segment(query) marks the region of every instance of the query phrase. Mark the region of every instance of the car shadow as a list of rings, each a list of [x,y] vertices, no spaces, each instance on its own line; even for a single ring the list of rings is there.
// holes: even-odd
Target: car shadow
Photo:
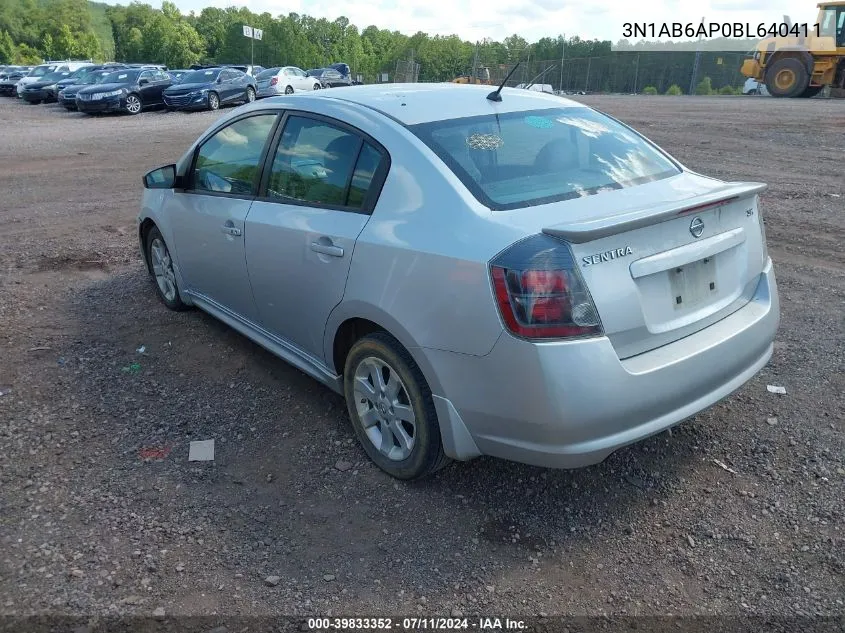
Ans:
[[[200,310],[171,313],[157,300],[151,280],[138,262],[132,269],[92,283],[69,297],[64,307],[74,330],[61,370],[68,378],[61,382],[83,409],[97,412],[97,424],[80,430],[91,444],[106,447],[89,477],[108,495],[133,501],[124,512],[170,526],[199,526],[188,542],[184,532],[164,530],[158,548],[190,548],[202,535],[205,565],[230,573],[279,576],[292,593],[307,587],[314,602],[338,600],[337,591],[321,579],[335,576],[354,590],[338,599],[353,609],[418,607],[414,595],[444,603],[454,601],[455,587],[519,582],[520,577],[561,561],[600,554],[599,537],[634,538],[656,520],[654,514],[683,489],[684,478],[701,466],[703,447],[712,441],[707,427],[691,422],[617,452],[600,465],[575,471],[548,470],[487,458],[452,464],[427,480],[411,483],[395,481],[371,464],[353,436],[343,399]],[[190,441],[215,439],[214,461],[188,462]]]

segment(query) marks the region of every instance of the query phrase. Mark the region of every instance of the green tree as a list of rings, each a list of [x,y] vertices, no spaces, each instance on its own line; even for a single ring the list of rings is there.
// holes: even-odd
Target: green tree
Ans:
[[[668,88],[665,94],[671,96],[675,96],[684,95],[683,90],[676,84],[674,84]]]
[[[658,91],[656,87],[652,86],[648,86],[643,89],[643,94],[648,95],[657,95]]]

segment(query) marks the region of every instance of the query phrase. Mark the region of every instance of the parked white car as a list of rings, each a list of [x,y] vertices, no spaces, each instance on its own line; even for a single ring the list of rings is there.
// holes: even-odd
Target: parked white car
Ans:
[[[305,91],[320,90],[322,86],[319,80],[309,76],[301,68],[290,66],[276,67],[267,69],[258,74],[256,78],[257,86],[257,97],[261,98],[286,94],[291,94],[298,91]]]
[[[743,95],[757,95],[768,96],[770,95],[764,83],[758,81],[753,78],[748,78],[743,87]]]

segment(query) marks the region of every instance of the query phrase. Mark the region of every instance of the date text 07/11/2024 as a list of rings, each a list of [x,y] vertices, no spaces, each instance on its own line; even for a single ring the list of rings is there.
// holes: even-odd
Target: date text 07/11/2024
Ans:
[[[755,24],[739,22],[709,22],[703,21],[699,24],[674,22],[659,23],[653,22],[627,22],[623,24],[622,37],[627,38],[694,38],[698,37],[707,38],[721,37],[726,38],[748,39],[772,37],[808,37],[812,35],[819,37],[821,33],[820,24],[803,23],[799,24],[781,23],[765,23]]]
[[[399,619],[390,618],[338,617],[318,617],[307,619],[306,624],[308,631],[385,631],[389,630],[408,631],[441,630],[518,631],[525,629],[527,625],[524,620],[495,617],[479,617],[475,618],[459,617],[406,617]]]

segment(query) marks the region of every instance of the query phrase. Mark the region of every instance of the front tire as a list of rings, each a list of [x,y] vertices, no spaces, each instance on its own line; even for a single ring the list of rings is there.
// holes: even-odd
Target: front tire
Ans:
[[[182,311],[188,309],[187,305],[183,303],[180,297],[171,255],[168,247],[158,228],[153,226],[146,236],[146,253],[151,273],[155,281],[157,294],[162,302],[170,309],[176,311]]]
[[[207,97],[208,101],[208,109],[211,111],[215,111],[219,109],[220,105],[219,96],[214,92],[210,92]]]
[[[810,79],[807,69],[799,59],[792,57],[784,57],[777,60],[767,69],[765,77],[765,84],[771,96],[791,98],[798,97],[808,88]]]
[[[255,101],[256,97],[255,91],[252,87],[248,87],[246,91],[246,102],[249,103]]]
[[[389,475],[402,480],[414,480],[430,475],[450,462],[443,450],[438,421],[430,389],[421,371],[407,351],[391,336],[383,332],[377,332],[359,339],[349,352],[344,369],[344,394],[353,428],[360,443],[372,461]]]
[[[140,98],[135,94],[129,94],[126,98],[125,108],[127,113],[132,115],[136,115],[140,113],[142,109],[142,104]]]

